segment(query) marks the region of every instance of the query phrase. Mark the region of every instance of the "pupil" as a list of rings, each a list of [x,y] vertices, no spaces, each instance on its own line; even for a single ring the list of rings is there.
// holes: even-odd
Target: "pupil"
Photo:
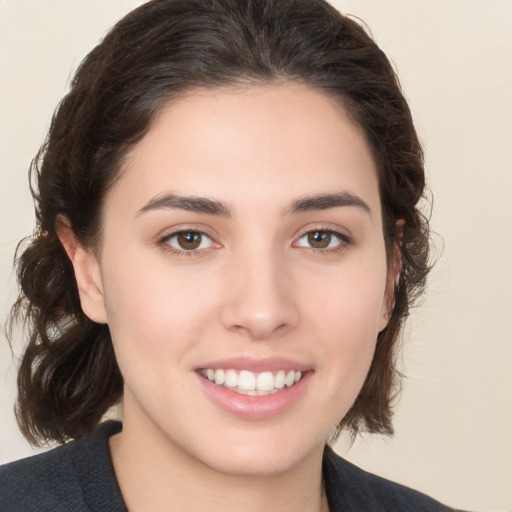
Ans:
[[[192,232],[185,232],[178,234],[178,242],[181,247],[186,250],[192,250],[198,248],[201,242],[201,234]]]
[[[308,234],[308,242],[312,247],[320,249],[328,247],[331,241],[331,234],[327,232],[323,231],[316,231]]]

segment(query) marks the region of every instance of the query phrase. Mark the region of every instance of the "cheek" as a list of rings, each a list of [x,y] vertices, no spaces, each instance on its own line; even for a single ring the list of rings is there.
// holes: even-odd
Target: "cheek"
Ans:
[[[340,333],[350,339],[364,338],[366,334],[378,333],[383,304],[385,299],[387,272],[385,258],[381,257],[365,262],[362,258],[351,265],[334,270],[330,270],[322,275],[310,275],[307,282],[303,282],[303,289],[309,292],[307,300],[309,309],[314,311],[314,316],[322,320],[324,325],[336,326]]]
[[[358,265],[352,266],[350,272],[341,271],[330,275],[330,279],[311,279],[308,288],[316,291],[308,295],[308,320],[310,324],[310,331],[315,333],[317,338],[315,349],[323,368],[327,369],[333,386],[340,386],[341,381],[345,389],[340,393],[345,393],[349,400],[355,398],[365,378],[373,357],[377,337],[381,326],[382,312],[386,286],[386,267],[385,258],[375,259],[370,266],[361,261]],[[323,288],[312,288],[313,283],[324,282]]]
[[[201,338],[199,334],[206,324],[205,320],[211,310],[211,294],[204,293],[203,284],[200,278],[189,278],[179,269],[171,272],[168,265],[159,265],[157,261],[150,265],[145,260],[127,257],[122,261],[116,258],[117,265],[106,265],[104,269],[105,300],[110,331],[120,365],[127,360],[142,364],[150,359],[160,365],[170,361],[175,361],[186,349],[190,349]],[[172,355],[172,359],[166,358],[165,355]]]

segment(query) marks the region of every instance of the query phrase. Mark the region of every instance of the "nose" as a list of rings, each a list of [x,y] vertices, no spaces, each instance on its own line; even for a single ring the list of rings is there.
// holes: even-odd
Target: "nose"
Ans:
[[[299,321],[299,310],[292,280],[284,262],[275,257],[269,256],[265,257],[260,254],[242,258],[237,262],[233,262],[230,269],[226,274],[225,286],[230,290],[222,308],[221,319],[225,328],[233,332],[237,332],[254,340],[265,340],[277,335],[281,335],[295,328]]]

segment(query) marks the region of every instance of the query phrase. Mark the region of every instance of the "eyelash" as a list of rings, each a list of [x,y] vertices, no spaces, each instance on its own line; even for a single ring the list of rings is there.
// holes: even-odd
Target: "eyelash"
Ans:
[[[208,239],[214,244],[213,240],[208,234],[203,231],[196,229],[180,229],[169,234],[160,239],[158,243],[162,248],[162,249],[175,255],[188,257],[201,256],[206,251],[211,248],[199,248],[187,250],[188,249],[179,249],[174,247],[170,245],[170,241],[181,234],[190,234],[199,235]],[[201,239],[201,244],[203,241]]]
[[[334,247],[320,248],[302,246],[298,246],[309,250],[314,254],[320,254],[325,256],[341,252],[347,249],[352,243],[351,238],[345,234],[327,227],[315,227],[317,228],[310,229],[303,233],[294,244],[295,247],[304,238],[314,233],[322,233],[335,238],[339,241]]]
[[[302,234],[293,245],[295,247],[304,248],[315,254],[319,254],[326,255],[338,253],[347,249],[352,242],[349,236],[332,229],[323,227],[310,229]],[[182,234],[190,234],[199,235],[210,240],[211,244],[215,244],[212,238],[205,232],[197,229],[180,229],[169,234],[161,238],[158,243],[162,249],[175,255],[189,257],[204,255],[204,251],[208,251],[211,247],[203,248],[198,247],[189,250],[176,248],[170,245],[170,241],[174,238]],[[334,247],[319,248],[297,245],[301,240],[314,233],[321,233],[338,239],[339,243]],[[200,245],[203,243],[202,239]]]

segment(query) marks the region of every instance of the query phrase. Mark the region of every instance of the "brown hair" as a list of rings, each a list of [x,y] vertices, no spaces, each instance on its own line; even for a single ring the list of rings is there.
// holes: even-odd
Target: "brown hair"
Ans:
[[[337,98],[366,134],[378,167],[388,261],[399,245],[403,262],[390,323],[378,336],[376,352],[364,386],[338,428],[392,434],[391,403],[400,383],[395,366],[395,350],[401,326],[413,301],[423,290],[428,269],[428,224],[416,205],[424,193],[423,155],[406,101],[388,59],[359,24],[340,13],[323,0],[152,0],[121,19],[79,67],[69,91],[55,112],[47,139],[31,166],[39,233],[20,248],[17,266],[21,292],[11,314],[11,327],[16,319],[23,316],[30,334],[19,370],[16,415],[22,432],[32,442],[77,438],[93,430],[109,406],[121,400],[123,381],[115,359],[108,326],[94,323],[82,313],[72,266],[55,232],[56,215],[66,216],[80,242],[92,246],[97,242],[103,197],[116,178],[126,152],[145,135],[156,112],[166,101],[192,88],[289,80],[304,83]],[[405,219],[403,234],[397,233],[396,220]]]

